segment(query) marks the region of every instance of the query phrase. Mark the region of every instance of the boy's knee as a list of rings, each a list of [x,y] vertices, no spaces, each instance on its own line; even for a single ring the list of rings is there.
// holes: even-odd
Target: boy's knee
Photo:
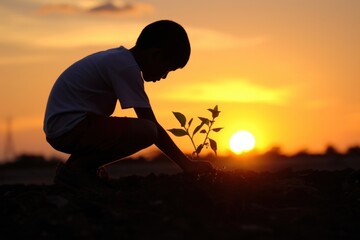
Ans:
[[[157,138],[158,134],[158,132],[157,125],[153,122],[148,120],[144,120],[143,127],[144,125],[144,135],[146,135],[148,140],[152,143],[151,144],[155,142]]]

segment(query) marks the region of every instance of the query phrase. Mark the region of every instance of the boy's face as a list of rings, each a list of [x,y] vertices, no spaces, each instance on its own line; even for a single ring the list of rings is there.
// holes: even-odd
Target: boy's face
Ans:
[[[165,60],[165,58],[158,52],[154,52],[150,54],[149,55],[149,56],[145,62],[144,62],[141,70],[142,72],[143,77],[146,82],[154,82],[162,80],[160,79],[165,79],[169,73],[169,72],[174,71],[178,69],[171,61]]]

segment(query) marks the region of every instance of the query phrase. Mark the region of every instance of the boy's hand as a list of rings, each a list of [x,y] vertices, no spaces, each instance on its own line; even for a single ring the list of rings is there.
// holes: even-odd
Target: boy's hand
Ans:
[[[211,163],[203,161],[190,161],[187,165],[183,170],[187,173],[201,173],[214,172],[215,170]]]

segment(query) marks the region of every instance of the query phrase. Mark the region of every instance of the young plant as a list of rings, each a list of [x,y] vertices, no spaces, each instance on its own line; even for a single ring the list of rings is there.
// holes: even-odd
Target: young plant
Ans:
[[[223,128],[213,128],[214,122],[215,124],[215,119],[219,116],[220,112],[217,105],[212,109],[206,109],[212,113],[212,119],[201,117],[197,118],[202,122],[197,126],[195,127],[191,134],[190,132],[190,128],[194,119],[192,118],[187,122],[185,115],[179,112],[173,112],[174,115],[179,122],[182,128],[175,128],[167,130],[173,134],[178,137],[187,136],[189,137],[194,148],[192,155],[192,157],[196,156],[196,159],[199,159],[199,155],[204,147],[208,148],[209,146],[214,152],[217,156],[217,145],[216,141],[209,137],[211,132],[218,132]],[[200,145],[195,145],[194,137],[198,133],[204,134],[204,138]]]

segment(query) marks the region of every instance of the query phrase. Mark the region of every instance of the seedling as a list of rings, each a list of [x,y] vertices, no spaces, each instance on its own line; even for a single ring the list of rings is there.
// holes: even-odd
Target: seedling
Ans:
[[[197,126],[195,127],[191,134],[190,132],[190,128],[193,122],[193,117],[187,122],[185,115],[179,112],[173,112],[174,115],[179,122],[182,128],[175,128],[167,130],[173,134],[178,137],[187,136],[190,138],[194,150],[192,154],[192,158],[199,159],[199,155],[203,148],[207,148],[210,147],[214,152],[217,156],[217,144],[215,140],[209,137],[211,132],[218,132],[223,128],[213,128],[214,122],[215,124],[215,119],[219,116],[220,112],[217,105],[212,109],[206,109],[212,113],[212,119],[201,117],[197,118],[202,122]],[[197,145],[195,144],[194,137],[196,133],[204,134],[204,138],[201,144]]]

